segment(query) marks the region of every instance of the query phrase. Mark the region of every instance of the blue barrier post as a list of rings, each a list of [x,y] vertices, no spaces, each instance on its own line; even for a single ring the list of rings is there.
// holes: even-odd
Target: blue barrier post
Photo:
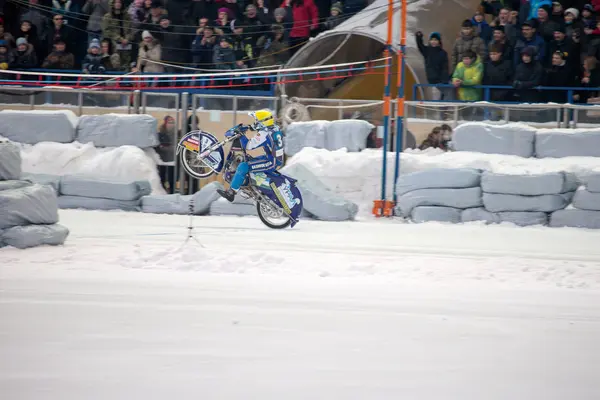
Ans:
[[[404,122],[405,100],[404,90],[405,86],[405,70],[406,42],[407,0],[402,0],[401,23],[401,28],[400,33],[401,37],[400,42],[400,49],[398,53],[398,76],[397,80],[398,92],[396,106],[397,110],[396,115],[396,133],[395,156],[395,165],[393,185],[393,203],[396,204],[397,200],[396,187],[400,169],[400,153],[402,150],[403,142]]]

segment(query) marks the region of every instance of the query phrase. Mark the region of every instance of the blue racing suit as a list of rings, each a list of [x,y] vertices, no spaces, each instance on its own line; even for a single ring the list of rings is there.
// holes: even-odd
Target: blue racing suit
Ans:
[[[234,191],[238,191],[243,184],[248,174],[248,173],[267,172],[273,171],[281,167],[284,161],[283,135],[280,129],[276,124],[272,126],[259,130],[253,138],[249,139],[245,136],[240,136],[240,142],[243,148],[247,150],[252,150],[262,147],[265,152],[265,155],[253,158],[248,161],[239,164],[230,186]]]

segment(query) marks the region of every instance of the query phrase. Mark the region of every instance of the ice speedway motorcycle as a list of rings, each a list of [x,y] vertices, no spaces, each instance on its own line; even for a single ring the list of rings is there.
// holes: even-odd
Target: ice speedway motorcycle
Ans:
[[[250,127],[240,124],[228,130],[232,135],[219,142],[215,136],[201,130],[192,131],[183,136],[177,146],[177,152],[184,170],[192,177],[199,179],[222,173],[225,181],[230,184],[238,165],[243,162],[252,160],[251,156],[243,149],[239,139]],[[272,172],[248,173],[246,179],[237,194],[251,200],[255,203],[259,218],[268,227],[274,229],[282,229],[297,224],[303,207],[302,199],[300,191],[296,185],[296,180],[277,171]],[[224,146],[232,141],[228,156],[224,157]]]

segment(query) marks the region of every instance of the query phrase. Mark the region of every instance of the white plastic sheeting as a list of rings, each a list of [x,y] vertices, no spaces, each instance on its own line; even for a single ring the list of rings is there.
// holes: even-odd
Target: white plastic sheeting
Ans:
[[[0,141],[0,180],[16,180],[20,178],[21,174],[21,157],[19,147],[11,142],[4,141]]]
[[[567,207],[570,203],[573,196],[573,192],[553,195],[527,196],[505,194],[483,193],[483,203],[486,210],[493,212],[552,212]]]
[[[291,124],[286,127],[284,148],[287,155],[291,156],[297,153],[306,147],[320,148],[330,150],[336,150],[344,148],[351,152],[358,152],[366,148],[366,140],[369,134],[375,127],[366,121],[360,120],[340,120],[336,121],[322,121],[296,122]]]
[[[77,122],[77,118],[73,112],[68,110],[54,111],[24,111],[4,110],[0,112],[0,135],[13,141],[28,144],[34,144],[42,142],[50,142],[69,143],[74,141],[75,137],[75,125]]]
[[[17,189],[32,185],[32,183],[24,180],[8,180],[4,181],[0,181],[0,191],[6,190]]]
[[[591,174],[586,177],[585,180],[586,189],[591,192],[598,193],[600,193],[600,173],[594,173],[596,174]]]
[[[101,198],[74,196],[68,196],[62,195],[57,198],[59,208],[64,209],[79,209],[102,210],[112,210],[135,211],[139,211],[140,209],[141,200],[120,200]]]
[[[61,177],[53,175],[45,174],[23,174],[22,179],[26,180],[33,183],[51,186],[58,194],[60,191],[60,185]]]
[[[571,227],[595,229],[600,229],[600,211],[595,211],[572,209],[554,211],[550,216],[550,220],[549,225],[553,227]]]
[[[514,155],[522,157],[532,157],[534,154],[534,145],[536,133],[536,129],[526,125],[518,124],[494,125],[477,122],[470,122],[458,126],[454,131],[453,135],[453,139],[455,150],[460,151],[466,151],[493,154]]]
[[[317,219],[331,221],[341,221],[354,219],[358,211],[358,205],[347,200],[333,191],[320,180],[307,168],[299,163],[282,168],[281,172],[297,180],[297,184],[302,195],[303,203],[303,209],[307,211]]]
[[[158,128],[156,119],[149,115],[139,115],[105,114],[103,115],[85,115],[80,118],[77,128],[77,141],[81,143],[87,143],[92,142],[97,147],[116,147],[128,145],[143,148],[153,147],[159,145],[158,134]]]
[[[579,183],[574,175],[561,172],[525,175],[500,174],[487,171],[483,173],[481,184],[483,192],[492,193],[510,194],[531,196],[551,194],[558,194],[576,190],[579,185]]]
[[[98,179],[92,179],[80,176],[70,175],[61,177],[60,188],[60,195],[111,199],[118,200],[125,200],[127,201],[140,199],[142,196],[149,195],[152,190],[149,181],[137,181],[125,183],[114,182]]]
[[[595,192],[591,192],[587,190],[578,190],[573,197],[572,204],[574,208],[593,211],[600,211],[600,193]]]
[[[541,129],[537,131],[535,146],[535,153],[538,158],[542,158],[551,157],[555,158],[564,157],[600,157],[600,128],[596,129]]]
[[[11,246],[22,249],[43,245],[63,245],[69,233],[67,228],[58,224],[52,224],[50,225],[36,225],[16,226],[0,232],[0,245]]]
[[[482,206],[482,192],[480,187],[472,187],[474,188],[452,189],[422,189],[413,191],[406,193],[398,198],[397,212],[398,210],[402,216],[409,216],[414,208],[420,206],[441,206],[462,209],[478,207]]]
[[[142,211],[148,213],[171,214],[189,214],[190,199],[193,200],[193,214],[198,215],[203,215],[209,213],[210,205],[221,196],[215,191],[224,186],[218,182],[211,182],[203,187],[193,195],[187,195],[183,196],[178,194],[146,196],[142,197]]]
[[[445,188],[466,188],[479,186],[481,178],[481,171],[470,168],[432,168],[434,169],[424,170],[399,176],[397,183],[397,188],[396,193],[400,196],[410,191],[422,189]]]
[[[0,191],[0,229],[23,225],[36,224],[53,224],[58,222],[57,194],[50,186],[34,184],[20,188]]]
[[[411,213],[411,220],[418,223],[429,222],[434,222],[432,221],[440,222],[457,223],[461,222],[461,214],[462,210],[460,209],[450,207],[430,206],[420,206],[414,208]]]

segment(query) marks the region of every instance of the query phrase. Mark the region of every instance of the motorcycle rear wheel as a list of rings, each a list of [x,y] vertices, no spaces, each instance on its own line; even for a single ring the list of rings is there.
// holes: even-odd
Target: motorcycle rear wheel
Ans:
[[[257,208],[257,212],[260,219],[266,226],[272,229],[282,229],[286,228],[290,225],[292,221],[290,217],[281,212],[276,213],[272,208],[265,200],[259,200],[256,204]]]

